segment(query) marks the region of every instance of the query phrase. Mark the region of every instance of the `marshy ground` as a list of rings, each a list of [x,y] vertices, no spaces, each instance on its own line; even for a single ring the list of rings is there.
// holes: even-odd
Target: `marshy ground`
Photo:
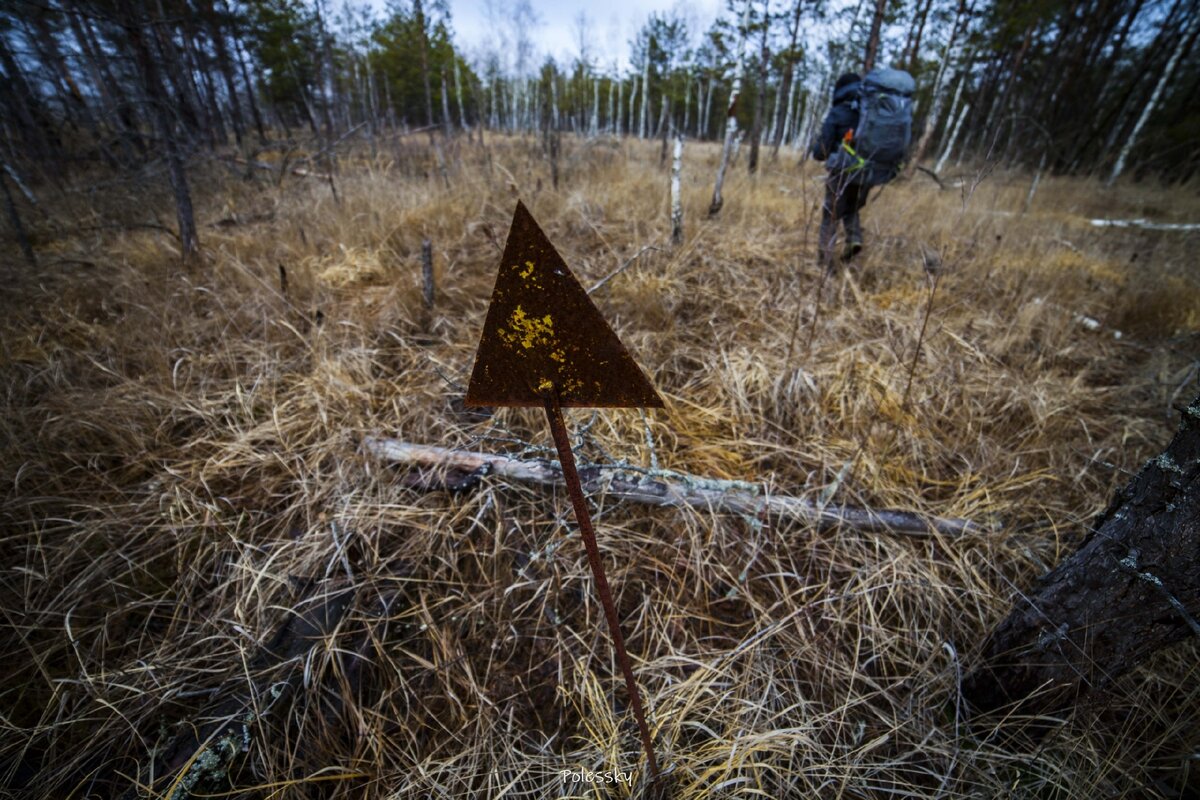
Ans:
[[[1200,789],[1196,643],[1161,653],[1102,696],[1089,696],[1035,748],[970,727],[957,687],[1013,596],[1070,551],[1119,486],[1171,438],[1180,406],[1196,396],[1200,331],[1199,232],[1093,227],[1091,218],[1197,222],[1195,190],[1046,177],[1026,210],[1031,176],[963,164],[946,190],[922,175],[878,191],[864,211],[868,249],[843,273],[822,286],[815,255],[822,168],[786,150],[748,178],[742,158],[731,173],[720,217],[706,219],[718,146],[688,143],[684,158],[685,243],[669,246],[668,170],[655,143],[565,140],[557,190],[538,140],[488,136],[487,148],[461,139],[448,149],[445,180],[421,136],[341,156],[335,198],[325,180],[215,163],[192,170],[205,260],[183,268],[169,230],[171,199],[161,175],[115,182],[93,175],[44,194],[47,216],[30,219],[42,264],[33,272],[7,247],[0,324],[0,515],[5,676],[0,683],[0,783],[12,797],[161,796],[288,797],[626,797],[630,787],[564,783],[560,770],[638,770],[639,745],[566,495],[489,481],[466,492],[424,491],[359,447],[364,436],[545,457],[552,448],[540,411],[503,408],[490,418],[462,413],[462,398],[516,197],[525,202],[585,287],[642,254],[592,296],[667,402],[664,411],[568,411],[582,458],[764,483],[772,492],[975,520],[982,530],[961,536],[895,536],[594,500],[592,511],[663,764],[673,771],[677,797],[1193,797]],[[432,312],[422,304],[421,240],[432,242],[438,290]],[[334,620],[301,646],[288,639],[313,613]]]

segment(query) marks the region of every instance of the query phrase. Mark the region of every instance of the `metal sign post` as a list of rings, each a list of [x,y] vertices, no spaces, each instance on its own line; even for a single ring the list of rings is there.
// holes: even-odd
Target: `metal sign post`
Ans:
[[[652,741],[582,489],[561,409],[565,407],[663,407],[663,402],[524,205],[518,202],[483,330],[465,401],[466,406],[541,406],[545,410],[587,556],[627,688],[653,782],[658,782],[659,772]]]

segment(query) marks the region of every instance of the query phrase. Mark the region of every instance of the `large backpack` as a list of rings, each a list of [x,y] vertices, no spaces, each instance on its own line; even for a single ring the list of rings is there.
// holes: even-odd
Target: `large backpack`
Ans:
[[[860,91],[858,123],[854,129],[852,139],[842,146],[856,162],[850,170],[855,173],[855,181],[867,186],[874,186],[886,183],[897,175],[906,157],[912,139],[912,97],[915,91],[915,81],[907,71],[888,68],[875,68],[863,78]]]

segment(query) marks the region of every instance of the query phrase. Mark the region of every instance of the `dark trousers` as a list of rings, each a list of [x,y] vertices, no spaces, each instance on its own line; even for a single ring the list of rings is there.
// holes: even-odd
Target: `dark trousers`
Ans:
[[[839,222],[844,226],[848,245],[862,244],[862,234],[859,212],[866,203],[869,195],[869,187],[860,185],[850,180],[848,174],[838,171],[832,171],[827,174],[825,198],[822,211],[822,219],[819,236],[819,253],[821,264],[832,269]]]

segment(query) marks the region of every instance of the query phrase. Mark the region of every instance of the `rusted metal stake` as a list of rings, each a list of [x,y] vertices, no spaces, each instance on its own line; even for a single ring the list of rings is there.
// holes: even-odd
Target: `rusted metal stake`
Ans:
[[[640,696],[619,624],[619,620],[605,574],[593,527],[589,515],[558,399],[556,394],[543,402],[561,465],[564,478],[574,510],[596,585],[596,591],[603,607],[616,652],[617,659],[625,680],[647,760],[652,783],[659,781],[659,772],[650,732],[646,722]]]

